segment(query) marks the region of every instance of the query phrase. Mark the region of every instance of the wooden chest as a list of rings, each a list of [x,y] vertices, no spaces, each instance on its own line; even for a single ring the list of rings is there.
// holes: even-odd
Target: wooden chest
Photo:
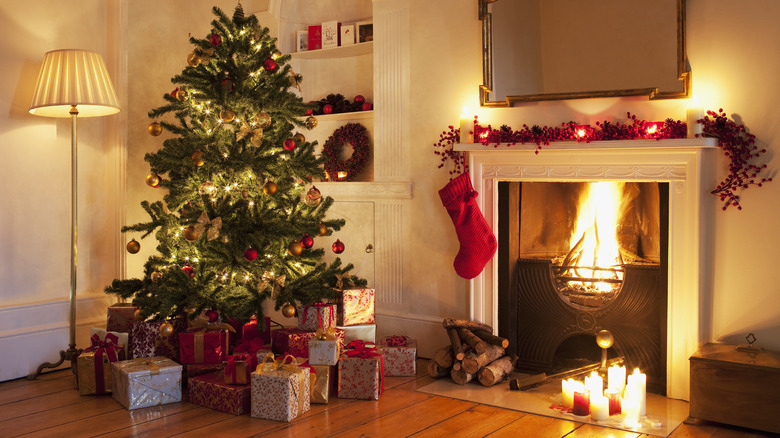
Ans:
[[[780,433],[780,354],[765,351],[747,352],[739,351],[736,346],[723,344],[711,343],[705,345],[690,358],[690,417],[759,430]]]

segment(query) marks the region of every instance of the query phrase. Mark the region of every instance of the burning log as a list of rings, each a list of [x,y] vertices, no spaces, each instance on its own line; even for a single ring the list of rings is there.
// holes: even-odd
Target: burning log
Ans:
[[[449,318],[445,318],[442,323],[445,329],[452,328],[463,328],[471,330],[481,330],[486,331],[492,333],[493,329],[491,326],[479,322],[467,320],[461,320]]]
[[[501,381],[506,376],[514,370],[513,360],[508,356],[504,356],[498,359],[497,359],[479,370],[477,374],[477,378],[480,384],[484,386],[492,386]]]
[[[481,339],[486,342],[490,344],[500,346],[505,349],[509,347],[509,340],[505,338],[494,335],[492,333],[479,330],[472,332]]]
[[[488,348],[488,344],[474,334],[471,330],[463,328],[458,328],[457,332],[461,340],[467,344],[473,349],[476,354],[480,355],[485,353]]]
[[[504,355],[504,350],[502,347],[489,344],[486,344],[488,347],[485,353],[477,355],[472,352],[465,357],[462,362],[463,370],[468,373],[475,374],[483,367],[489,364]]]
[[[434,378],[439,378],[444,377],[450,374],[450,368],[441,366],[437,364],[433,359],[428,362],[428,375]]]

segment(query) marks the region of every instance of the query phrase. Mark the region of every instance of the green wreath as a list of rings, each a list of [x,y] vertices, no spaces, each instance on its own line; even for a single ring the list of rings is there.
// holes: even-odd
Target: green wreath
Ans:
[[[327,140],[324,145],[322,154],[325,158],[324,169],[332,179],[336,179],[339,172],[347,172],[346,181],[351,180],[360,173],[368,160],[370,153],[369,137],[367,133],[367,129],[359,123],[348,123],[335,131]],[[353,154],[349,159],[342,161],[340,157],[344,144],[350,144],[353,148]]]

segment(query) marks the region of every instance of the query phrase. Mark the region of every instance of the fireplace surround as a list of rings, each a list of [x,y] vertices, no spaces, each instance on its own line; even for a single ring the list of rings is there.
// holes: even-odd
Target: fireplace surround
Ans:
[[[714,197],[708,192],[716,186],[715,163],[717,148],[715,138],[694,139],[640,140],[605,141],[588,143],[559,142],[546,146],[536,154],[536,145],[503,145],[459,144],[454,149],[467,152],[472,184],[479,194],[476,201],[500,242],[502,238],[498,225],[498,182],[505,181],[567,182],[608,181],[669,182],[669,222],[667,300],[666,393],[669,397],[689,400],[688,358],[696,351],[700,344],[709,340],[711,319],[711,214],[714,210]],[[470,281],[470,318],[497,327],[499,319],[498,267],[497,256],[490,260],[481,274]]]

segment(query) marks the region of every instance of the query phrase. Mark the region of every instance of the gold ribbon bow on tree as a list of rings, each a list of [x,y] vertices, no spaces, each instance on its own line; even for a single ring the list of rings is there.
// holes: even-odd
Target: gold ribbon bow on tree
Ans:
[[[291,68],[290,70],[290,74],[289,79],[291,86],[297,88],[300,93],[301,90],[300,84],[296,76],[296,74]]]
[[[281,275],[277,277],[273,277],[273,275],[267,273],[263,275],[261,282],[258,285],[258,292],[261,293],[270,288],[271,299],[275,299],[279,292],[285,285],[286,279],[286,275]]]
[[[354,285],[348,272],[341,274],[335,274],[336,280],[337,280],[336,285],[336,289],[340,291],[344,289],[345,286],[349,287]]]
[[[207,225],[209,225],[207,236],[207,240],[210,241],[215,239],[219,237],[220,232],[222,225],[222,220],[220,216],[210,221],[207,214],[204,210],[197,221],[197,224],[195,225],[195,229],[198,235],[202,235],[205,230]]]
[[[192,319],[188,320],[188,331],[193,332],[207,332],[221,330],[227,330],[231,332],[236,333],[235,327],[225,322],[210,322],[209,317],[202,313]]]
[[[238,132],[236,132],[236,141],[239,141],[245,138],[249,138],[251,143],[256,147],[260,147],[262,143],[263,137],[263,127],[254,127],[254,128],[244,121]]]

